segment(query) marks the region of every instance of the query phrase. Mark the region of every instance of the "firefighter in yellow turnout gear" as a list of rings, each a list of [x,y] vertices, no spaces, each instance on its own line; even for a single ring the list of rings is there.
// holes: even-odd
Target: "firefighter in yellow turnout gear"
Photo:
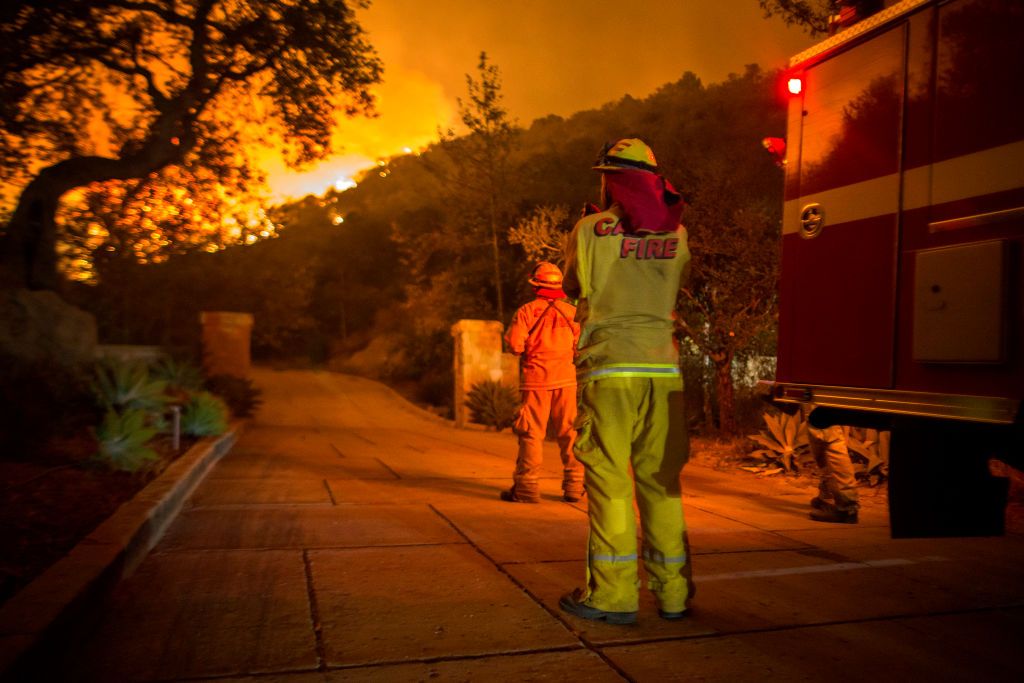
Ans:
[[[626,139],[604,149],[595,169],[602,173],[602,211],[579,220],[567,246],[565,292],[579,298],[577,320],[582,324],[577,356],[578,404],[576,456],[584,465],[590,524],[586,585],[562,597],[560,608],[579,617],[629,625],[636,620],[639,597],[638,558],[642,560],[662,618],[673,619],[683,617],[693,593],[680,489],[680,472],[689,455],[683,400],[683,384],[673,332],[673,313],[680,287],[687,273],[690,259],[686,232],[680,222],[683,203],[679,194],[658,173],[654,154],[642,140]],[[638,553],[634,500],[639,511],[643,541]]]

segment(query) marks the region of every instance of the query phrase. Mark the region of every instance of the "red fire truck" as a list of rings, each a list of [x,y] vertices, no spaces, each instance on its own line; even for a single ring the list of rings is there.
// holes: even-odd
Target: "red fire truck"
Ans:
[[[1021,468],[1024,463],[1022,400],[1024,396],[1024,3],[1019,0],[905,0],[892,3],[793,58],[787,71],[789,91],[777,376],[767,387],[779,407],[813,402],[812,424],[862,425],[892,430],[889,489],[891,528],[894,537],[1001,534],[1008,480],[990,476],[989,459],[995,457]]]

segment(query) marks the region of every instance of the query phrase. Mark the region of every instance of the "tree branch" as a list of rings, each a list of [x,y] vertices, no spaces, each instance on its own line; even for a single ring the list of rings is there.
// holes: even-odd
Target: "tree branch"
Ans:
[[[91,8],[101,10],[111,8],[116,8],[153,14],[172,24],[187,27],[191,26],[191,19],[175,12],[166,5],[154,2],[149,2],[138,0],[93,0]]]
[[[225,69],[221,80],[228,80],[236,82],[245,81],[261,71],[265,70],[285,52],[287,45],[282,43],[271,52],[267,53],[266,57],[261,61],[254,60],[248,67],[240,71],[233,71],[230,69]]]
[[[157,88],[153,73],[136,62],[133,66],[124,65],[102,54],[91,54],[90,58],[109,69],[130,76],[141,76],[146,83],[146,90],[153,102],[153,106],[160,112],[165,111],[169,102],[168,98]]]
[[[209,42],[208,27],[209,17],[216,0],[201,0],[197,5],[195,15],[190,24],[192,32],[192,41],[189,56],[189,60],[192,70],[192,75],[188,90],[199,93],[207,88],[206,82],[209,68],[207,51]]]

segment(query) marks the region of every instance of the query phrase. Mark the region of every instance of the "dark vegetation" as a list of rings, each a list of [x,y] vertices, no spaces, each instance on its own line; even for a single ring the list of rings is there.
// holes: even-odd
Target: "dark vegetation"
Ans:
[[[217,376],[205,378],[195,364],[166,356],[154,364],[106,359],[90,366],[67,370],[53,364],[0,364],[4,424],[0,436],[0,572],[0,603],[9,597],[64,554],[202,437],[224,433],[229,415],[239,417],[250,413],[259,403],[259,392],[246,380]],[[176,445],[173,427],[173,409],[180,410],[180,434]]]
[[[338,107],[350,113],[373,111],[369,86],[380,80],[381,66],[364,38],[352,4],[330,0],[201,0],[194,3],[60,0],[4,2],[0,14],[0,161],[4,173],[3,190],[21,188],[0,243],[0,282],[5,286],[54,289],[58,283],[58,210],[67,192],[90,185],[82,199],[110,237],[104,247],[141,259],[164,246],[196,243],[186,238],[205,222],[216,222],[255,181],[251,155],[263,137],[274,132],[285,138],[289,160],[297,163],[326,156]],[[149,237],[167,224],[176,224],[176,240]],[[244,236],[229,230],[214,241],[236,241]],[[161,211],[168,199],[181,203],[174,211]]]
[[[133,258],[106,258],[95,282],[67,284],[66,297],[96,315],[103,341],[194,348],[200,310],[248,311],[254,314],[253,353],[257,359],[319,364],[380,377],[404,389],[417,401],[450,408],[452,392],[450,326],[459,319],[496,319],[499,280],[506,318],[530,294],[526,279],[535,258],[559,259],[561,254],[536,244],[510,242],[509,231],[531,220],[556,237],[569,231],[582,204],[597,200],[597,176],[589,167],[605,141],[638,134],[652,144],[665,175],[682,189],[690,204],[684,217],[694,255],[694,274],[680,309],[692,422],[698,427],[735,433],[760,416],[741,389],[733,400],[733,381],[749,360],[774,355],[775,280],[782,175],[759,146],[762,136],[783,134],[782,103],[776,100],[776,75],[752,67],[720,84],[706,85],[689,72],[642,100],[630,97],[565,119],[552,116],[501,132],[500,150],[486,144],[487,130],[461,137],[449,136],[423,152],[396,157],[364,174],[356,188],[304,199],[268,212],[279,237],[209,253],[194,250],[159,263],[140,264]],[[474,169],[486,164],[487,153],[500,155],[500,181],[484,181]],[[492,107],[507,122],[499,97],[465,107]],[[498,76],[494,71],[481,71],[477,85]]]
[[[249,161],[256,141],[275,125],[293,161],[307,161],[330,154],[329,133],[339,105],[350,113],[372,110],[368,88],[380,77],[380,67],[346,4],[316,0],[211,0],[187,4],[60,2],[16,2],[0,10],[0,162],[5,178],[0,190],[0,286],[56,289],[63,298],[95,315],[103,344],[156,345],[197,358],[200,311],[243,311],[255,315],[251,350],[258,361],[320,365],[382,378],[422,403],[452,409],[452,324],[459,319],[506,319],[530,294],[526,278],[536,259],[560,261],[559,240],[569,231],[582,204],[596,201],[598,180],[590,166],[602,144],[626,136],[641,136],[653,146],[664,173],[685,195],[694,270],[678,312],[690,424],[697,432],[735,434],[760,419],[760,407],[744,393],[762,358],[774,356],[775,282],[782,175],[759,146],[762,137],[784,135],[783,103],[777,100],[776,75],[753,66],[721,83],[706,85],[690,72],[641,99],[632,96],[565,118],[550,115],[522,127],[502,106],[499,72],[484,54],[459,106],[464,134],[446,132],[426,150],[385,160],[360,178],[357,187],[269,209],[261,205],[262,180]],[[181,366],[111,371],[111,384],[139,388],[142,403],[97,397],[95,370],[0,359],[3,511],[4,524],[4,597],[73,544],[175,458],[163,409],[146,403],[157,396],[180,407],[182,423],[197,435],[221,430],[226,414],[215,393],[238,415],[250,414],[260,400],[251,385],[223,378],[197,379]]]

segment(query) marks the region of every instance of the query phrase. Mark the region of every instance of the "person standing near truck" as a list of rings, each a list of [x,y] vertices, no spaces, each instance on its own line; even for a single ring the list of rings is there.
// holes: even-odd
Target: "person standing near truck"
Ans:
[[[638,553],[634,506],[634,492],[643,534],[642,554],[650,588],[656,597],[661,617],[672,620],[684,616],[693,593],[681,501],[680,472],[689,456],[682,383],[673,323],[675,304],[690,261],[686,229],[679,223],[684,204],[681,197],[659,173],[653,152],[644,141],[632,137],[605,147],[594,169],[601,173],[601,211],[581,218],[572,232],[567,249],[565,291],[579,300],[577,318],[582,327],[577,356],[578,406],[576,456],[584,465],[590,527],[586,585],[560,598],[560,608],[574,616],[620,624],[634,623],[638,612]]]
[[[819,485],[819,494],[810,501],[812,509],[809,515],[812,520],[824,522],[854,524],[858,522],[859,501],[856,478],[848,447],[847,439],[842,426],[836,425],[818,428],[808,422],[807,430],[809,444],[817,465],[823,472]],[[802,409],[805,419],[809,419],[814,404],[803,404]]]
[[[529,281],[537,298],[517,309],[504,339],[512,352],[520,356],[521,366],[520,388],[523,404],[513,430],[520,440],[512,487],[500,494],[501,499],[510,502],[538,503],[540,498],[539,480],[543,454],[542,448],[550,418],[556,434],[563,466],[563,501],[578,502],[583,494],[583,470],[573,453],[574,433],[573,425],[576,415],[576,376],[573,357],[580,330],[574,319],[576,310],[567,300],[562,288],[563,272],[554,264],[542,261],[533,270]]]

